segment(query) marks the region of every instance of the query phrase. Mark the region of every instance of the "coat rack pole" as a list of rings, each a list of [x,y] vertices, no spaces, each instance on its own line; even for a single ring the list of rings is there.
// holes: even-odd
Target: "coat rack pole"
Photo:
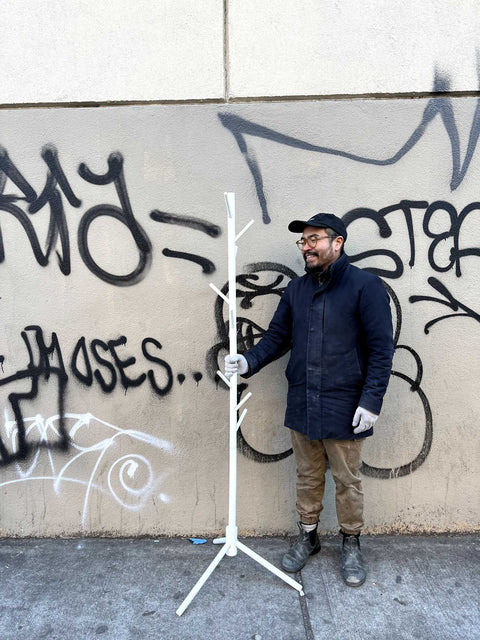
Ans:
[[[238,540],[238,531],[236,518],[237,486],[237,429],[247,413],[245,408],[238,420],[237,415],[240,404],[244,404],[250,395],[246,396],[237,406],[237,373],[228,380],[219,370],[218,374],[229,387],[229,455],[228,522],[224,538],[213,541],[219,543],[224,543],[218,553],[177,610],[176,615],[181,616],[225,555],[233,557],[237,555],[237,550],[240,550],[298,591],[300,595],[304,596],[302,585],[254,552]],[[211,288],[227,302],[229,323],[229,349],[230,355],[237,355],[237,325],[236,302],[236,261],[237,247],[236,242],[251,225],[253,221],[247,224],[237,236],[235,232],[235,193],[224,193],[227,208],[228,250],[228,299],[215,285],[210,284]]]

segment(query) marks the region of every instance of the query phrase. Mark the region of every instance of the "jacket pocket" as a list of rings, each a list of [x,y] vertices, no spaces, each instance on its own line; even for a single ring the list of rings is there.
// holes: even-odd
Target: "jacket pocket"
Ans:
[[[356,350],[355,348],[345,353],[327,355],[325,359],[325,367],[323,373],[323,389],[350,389],[363,386],[363,376]]]

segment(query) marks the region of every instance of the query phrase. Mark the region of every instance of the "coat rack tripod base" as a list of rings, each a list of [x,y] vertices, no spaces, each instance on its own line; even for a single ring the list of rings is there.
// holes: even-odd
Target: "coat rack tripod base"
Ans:
[[[218,375],[229,388],[229,503],[228,524],[226,528],[225,537],[213,541],[223,545],[213,560],[177,610],[176,615],[181,616],[198,593],[225,555],[232,557],[237,556],[237,551],[241,551],[298,591],[300,595],[304,597],[303,586],[238,540],[238,529],[236,525],[237,456],[237,431],[246,416],[246,407],[238,419],[238,411],[248,400],[253,394],[249,393],[237,404],[237,373],[228,380],[220,371],[216,371]],[[236,309],[236,259],[237,247],[236,242],[253,223],[252,219],[239,234],[235,234],[235,193],[224,193],[228,217],[228,297],[211,283],[210,287],[227,303],[229,311],[229,355],[237,355],[237,341],[236,328],[237,324]]]

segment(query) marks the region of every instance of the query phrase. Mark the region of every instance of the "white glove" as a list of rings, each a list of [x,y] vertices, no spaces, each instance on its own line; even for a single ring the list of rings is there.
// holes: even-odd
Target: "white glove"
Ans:
[[[375,423],[378,417],[378,415],[373,414],[363,408],[359,406],[356,410],[355,414],[353,419],[352,426],[356,427],[353,432],[357,434],[370,429]]]
[[[243,355],[238,354],[234,356],[228,355],[225,356],[225,375],[228,379],[236,373],[242,375],[247,373],[249,368],[248,363],[246,359]]]

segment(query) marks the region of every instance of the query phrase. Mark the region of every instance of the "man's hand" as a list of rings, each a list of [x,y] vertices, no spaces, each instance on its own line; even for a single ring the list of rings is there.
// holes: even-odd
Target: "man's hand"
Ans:
[[[363,408],[359,406],[356,410],[355,414],[353,419],[352,426],[356,427],[353,432],[357,434],[370,429],[375,423],[378,417],[378,415],[373,414]]]
[[[225,375],[228,379],[236,373],[240,375],[246,374],[248,371],[248,363],[246,359],[243,355],[238,354],[234,356],[228,355],[225,356]]]

